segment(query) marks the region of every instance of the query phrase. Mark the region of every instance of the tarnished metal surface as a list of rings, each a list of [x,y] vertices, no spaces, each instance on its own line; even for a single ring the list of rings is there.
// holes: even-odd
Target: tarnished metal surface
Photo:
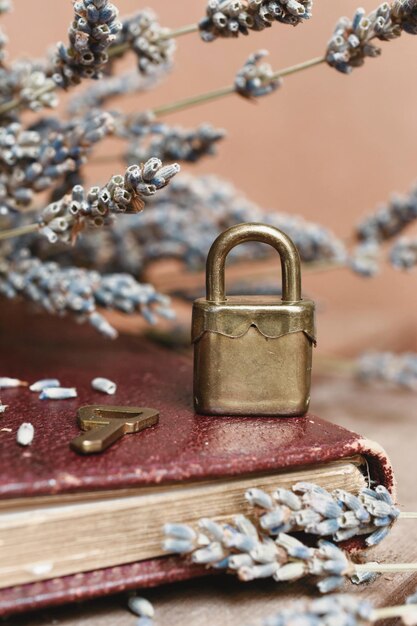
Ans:
[[[296,247],[286,235],[274,227],[261,224],[240,224],[225,231],[214,242],[208,256],[206,281],[207,298],[196,300],[193,307],[192,338],[194,345],[194,403],[196,411],[203,414],[234,415],[296,416],[304,414],[309,407],[312,358],[312,348],[315,343],[314,302],[301,299],[301,283],[300,260]],[[280,255],[282,272],[282,301],[272,296],[234,296],[226,299],[224,273],[226,257],[232,248],[247,241],[260,241],[273,246]]]
[[[77,413],[78,422],[81,429],[87,431],[71,441],[70,445],[72,449],[81,454],[88,454],[102,452],[126,434],[139,432],[157,423],[159,418],[159,412],[151,408],[122,406],[94,405],[88,405],[80,408]]]

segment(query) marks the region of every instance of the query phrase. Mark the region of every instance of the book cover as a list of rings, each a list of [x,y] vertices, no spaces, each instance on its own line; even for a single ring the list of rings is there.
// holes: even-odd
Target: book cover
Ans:
[[[2,392],[2,402],[10,406],[0,422],[0,502],[31,497],[164,485],[245,475],[255,475],[327,462],[362,455],[366,460],[370,478],[394,491],[394,480],[391,466],[384,451],[376,444],[313,415],[289,419],[198,416],[192,410],[192,362],[190,357],[158,346],[146,339],[125,336],[110,344],[95,336],[87,329],[67,329],[64,321],[53,325],[42,318],[37,321],[30,346],[19,337],[19,341],[3,332],[1,337],[2,355],[0,364],[2,373],[32,382],[42,378],[57,377],[66,386],[75,386],[78,391],[77,399],[62,401],[43,401],[26,387]],[[188,578],[206,573],[203,568],[188,565],[173,556],[155,559],[56,578],[0,590],[0,615],[9,613]],[[90,456],[80,456],[69,448],[69,443],[79,432],[76,417],[77,407],[88,404],[115,404],[153,407],[160,411],[160,423],[140,433],[125,436],[104,453]],[[16,442],[16,429],[27,420],[35,427],[35,436],[31,447],[21,449]],[[116,396],[106,396],[91,389],[91,379],[102,375],[118,383]]]

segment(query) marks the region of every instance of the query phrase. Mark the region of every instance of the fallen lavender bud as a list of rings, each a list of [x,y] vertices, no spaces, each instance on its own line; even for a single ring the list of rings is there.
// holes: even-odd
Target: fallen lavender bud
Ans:
[[[42,379],[30,385],[29,389],[33,392],[40,392],[47,388],[60,387],[61,385],[60,381],[57,379]]]
[[[196,162],[205,156],[216,154],[216,145],[225,135],[225,130],[213,128],[210,124],[204,124],[195,129],[190,130],[158,123],[145,124],[137,126],[137,119],[125,124],[118,134],[131,136],[136,133],[140,136],[130,141],[126,157],[127,163],[142,163],[153,156],[163,160],[173,160],[185,162]]]
[[[406,602],[406,604],[417,604],[417,591],[414,592],[414,593],[407,597]]]
[[[250,520],[241,515],[235,518],[234,523],[221,524],[209,519],[199,520],[200,533],[196,533],[191,527],[187,536],[181,524],[181,539],[177,529],[178,525],[172,524],[165,525],[164,530],[166,538],[163,545],[164,551],[180,554],[191,559],[195,563],[203,564],[218,569],[224,569],[236,575],[243,581],[272,577],[276,582],[293,581],[311,575],[318,578],[318,587],[321,592],[326,593],[338,588],[343,584],[346,576],[352,576],[355,572],[355,566],[349,560],[343,551],[330,542],[320,540],[316,548],[308,547],[291,535],[281,533],[274,539],[259,532]]]
[[[108,379],[100,377],[96,377],[91,381],[91,385],[93,389],[109,395],[113,395],[116,393],[117,387],[116,383]]]
[[[101,275],[97,272],[74,267],[62,267],[54,262],[44,262],[30,255],[27,250],[22,250],[14,258],[0,263],[0,294],[8,298],[22,297],[50,313],[61,315],[70,314],[78,321],[87,321],[100,332],[110,338],[116,338],[117,332],[97,310],[97,306],[109,310],[116,310],[126,313],[140,313],[150,323],[155,323],[158,315],[167,318],[173,318],[169,299],[155,291],[151,285],[138,283],[131,275],[125,274]],[[2,382],[10,385],[9,379],[0,379],[0,387]],[[27,384],[17,380],[16,384]]]
[[[67,243],[75,241],[80,233],[86,226],[99,227],[110,224],[116,215],[122,213],[134,214],[140,212],[145,206],[144,198],[148,198],[167,185],[180,169],[179,164],[164,165],[158,158],[151,158],[141,166],[133,165],[128,167],[124,175],[115,175],[103,188],[91,187],[88,192],[80,185],[76,185],[69,194],[60,201],[49,204],[41,213],[38,221],[40,232],[47,238],[50,243],[62,242]]]
[[[71,399],[77,397],[77,390],[74,388],[50,387],[52,388],[44,388],[41,392],[39,396],[39,400],[58,400]]]
[[[377,9],[366,15],[365,10],[361,8],[356,11],[352,20],[343,16],[338,22],[332,37],[327,45],[326,60],[328,64],[343,73],[349,73],[355,68],[364,64],[366,57],[377,57],[382,51],[372,42],[376,39],[383,41],[388,41],[399,37],[403,31],[412,34],[417,34],[417,13],[415,1],[394,0],[391,5],[387,2],[382,3]]]
[[[31,444],[33,440],[35,432],[32,423],[22,423],[19,428],[17,432],[16,439],[18,444],[22,446],[27,446]]]
[[[271,26],[276,21],[295,26],[302,21],[311,17],[312,0],[207,0],[206,17],[199,22],[200,37],[206,42],[210,42],[220,37],[224,38],[237,37],[241,34],[246,35],[251,31],[260,31]]]
[[[15,122],[0,128],[0,210],[4,211],[18,209],[31,203],[35,194],[50,188],[55,181],[62,180],[65,175],[76,171],[84,164],[92,146],[113,132],[113,118],[109,113],[90,112],[85,117],[62,124],[53,118],[31,130],[24,129],[20,123]]]
[[[26,386],[29,384],[25,381],[23,381],[19,379],[7,377],[0,377],[0,389],[16,388],[17,387]]]
[[[267,50],[259,50],[249,56],[242,68],[237,72],[234,84],[236,92],[245,98],[252,99],[270,94],[277,90],[282,85],[282,80],[274,75],[274,71],[269,63],[259,63],[263,58],[269,54]]]
[[[374,489],[366,488],[362,489],[357,496],[340,489],[330,492],[312,483],[297,483],[289,490],[278,488],[271,496],[259,489],[256,499],[253,495],[253,490],[248,490],[245,495],[248,502],[257,509],[260,527],[267,535],[275,536],[283,532],[303,532],[324,537],[331,536],[333,541],[339,542],[361,535],[368,535],[365,539],[366,545],[376,545],[388,534],[400,513],[399,509],[395,506],[387,489],[381,485]]]
[[[417,353],[409,353],[397,354],[386,352],[374,352],[370,351],[361,355],[357,361],[357,368],[356,375],[359,380],[366,383],[379,383],[386,386],[408,389],[413,391],[417,391]]]
[[[108,60],[108,47],[115,41],[117,34],[122,30],[122,23],[117,19],[118,11],[114,5],[107,0],[76,0],[74,4],[74,19],[68,31],[69,41],[68,48],[62,43],[58,45],[56,53],[53,78],[57,85],[64,88],[79,84],[83,78],[98,78],[102,77],[102,71]]]
[[[390,252],[390,261],[393,266],[398,269],[408,270],[417,266],[417,239],[402,237],[394,244]]]
[[[176,47],[175,40],[169,37],[169,29],[163,28],[158,24],[156,16],[151,10],[147,9],[139,12],[125,19],[122,24],[122,28],[117,37],[114,46],[114,50],[119,49],[123,51],[119,54],[124,54],[126,47],[134,52],[137,58],[138,68],[141,73],[146,74],[150,74],[162,67],[170,66],[172,62]]]
[[[154,609],[151,603],[146,599],[142,597],[136,596],[131,596],[128,600],[128,606],[131,611],[136,615],[140,617],[148,618],[152,619],[155,613]]]

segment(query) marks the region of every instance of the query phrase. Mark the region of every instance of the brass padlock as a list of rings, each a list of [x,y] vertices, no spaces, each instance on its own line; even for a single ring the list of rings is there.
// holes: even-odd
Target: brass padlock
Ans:
[[[208,255],[206,269],[206,298],[197,299],[193,304],[192,337],[194,348],[194,408],[199,414],[228,415],[299,416],[307,411],[310,399],[312,348],[315,342],[314,302],[301,299],[301,271],[298,251],[291,239],[278,229],[264,224],[244,223],[229,228],[214,241]],[[235,246],[248,241],[256,241],[266,243],[274,247],[280,255],[282,272],[282,301],[275,296],[232,296],[226,298],[224,276],[226,256]]]

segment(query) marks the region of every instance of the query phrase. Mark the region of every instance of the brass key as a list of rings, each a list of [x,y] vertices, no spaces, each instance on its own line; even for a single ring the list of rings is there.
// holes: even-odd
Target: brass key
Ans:
[[[80,428],[88,432],[80,435],[70,442],[70,447],[77,452],[83,454],[88,454],[102,452],[125,434],[139,432],[157,423],[159,418],[159,412],[153,408],[99,405],[87,405],[78,410],[77,417]]]

